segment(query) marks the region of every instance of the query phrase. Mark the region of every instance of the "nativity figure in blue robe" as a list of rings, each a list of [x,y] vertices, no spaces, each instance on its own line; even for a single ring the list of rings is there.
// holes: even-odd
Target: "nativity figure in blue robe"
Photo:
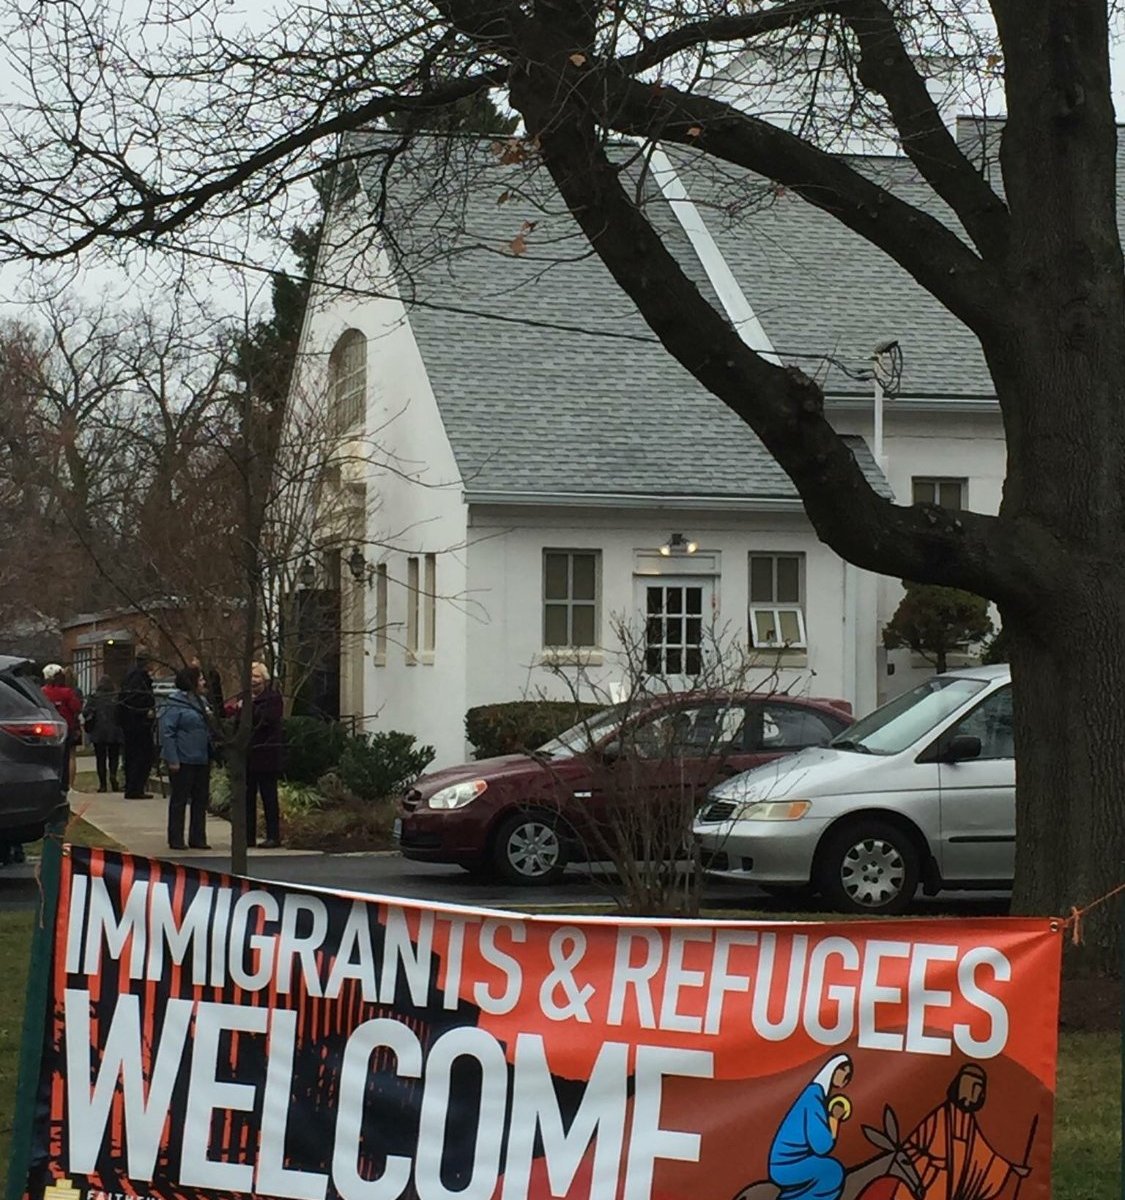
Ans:
[[[784,1117],[771,1144],[768,1163],[770,1180],[779,1188],[778,1200],[840,1200],[844,1188],[845,1172],[841,1163],[832,1156],[842,1110],[851,1111],[844,1097],[830,1097],[833,1088],[842,1088],[850,1081],[852,1070],[851,1060],[844,1054],[830,1060],[798,1097]]]

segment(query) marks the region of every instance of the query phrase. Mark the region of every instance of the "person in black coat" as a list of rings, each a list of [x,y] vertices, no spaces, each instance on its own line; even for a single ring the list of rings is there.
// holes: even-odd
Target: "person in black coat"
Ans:
[[[266,836],[260,846],[265,849],[278,848],[280,844],[280,823],[278,793],[279,778],[283,768],[283,698],[272,685],[269,670],[263,663],[255,662],[251,670],[251,692],[253,716],[246,777],[246,814],[247,846],[254,847],[257,843],[257,796],[261,794]],[[227,714],[235,717],[242,708],[242,698],[237,698],[227,706]]]
[[[119,791],[118,773],[124,737],[119,717],[120,699],[116,686],[110,676],[103,676],[92,694],[87,698],[83,712],[83,724],[88,738],[94,747],[99,785],[98,792]]]
[[[124,796],[128,799],[152,799],[152,793],[146,791],[155,756],[154,735],[156,708],[151,676],[156,664],[144,653],[139,653],[135,665],[124,678],[120,692],[119,713],[124,745]]]

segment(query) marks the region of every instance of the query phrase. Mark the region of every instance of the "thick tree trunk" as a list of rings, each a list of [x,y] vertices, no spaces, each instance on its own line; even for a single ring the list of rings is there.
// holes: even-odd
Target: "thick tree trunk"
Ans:
[[[1042,604],[1034,617],[1022,611],[1004,613],[1004,629],[1009,642],[1014,686],[1017,762],[1017,835],[1015,912],[1067,915],[1106,894],[1125,879],[1125,707],[1121,702],[1121,678],[1125,655],[1125,570],[1115,567],[1079,580],[1060,581],[1050,601]],[[1082,922],[1083,946],[1068,957],[1070,974],[1115,974],[1120,961],[1121,905],[1116,900],[1095,910]]]

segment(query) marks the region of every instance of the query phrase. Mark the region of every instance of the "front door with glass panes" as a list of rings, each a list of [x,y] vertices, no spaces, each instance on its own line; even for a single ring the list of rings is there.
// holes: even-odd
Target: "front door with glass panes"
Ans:
[[[663,577],[638,581],[640,607],[644,622],[644,669],[647,676],[667,678],[677,682],[696,679],[704,671],[706,632],[712,624],[714,587],[712,579],[680,577]]]

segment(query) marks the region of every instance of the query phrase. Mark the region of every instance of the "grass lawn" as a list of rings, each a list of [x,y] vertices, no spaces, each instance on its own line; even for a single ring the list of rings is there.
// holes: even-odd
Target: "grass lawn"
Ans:
[[[1058,1100],[1056,1114],[1053,1200],[1109,1200],[1120,1195],[1119,1162],[1120,1130],[1120,1038],[1112,1033],[1064,1032],[1061,1039]],[[0,1020],[0,1163],[6,1167],[13,1119],[21,1027],[29,948],[34,918],[31,913],[0,913]]]
[[[123,846],[78,815],[73,815],[68,822],[64,836],[66,841],[73,845],[114,850],[124,850]],[[30,858],[39,858],[42,852],[42,840],[24,845],[25,853]],[[6,961],[0,958],[0,962]]]

